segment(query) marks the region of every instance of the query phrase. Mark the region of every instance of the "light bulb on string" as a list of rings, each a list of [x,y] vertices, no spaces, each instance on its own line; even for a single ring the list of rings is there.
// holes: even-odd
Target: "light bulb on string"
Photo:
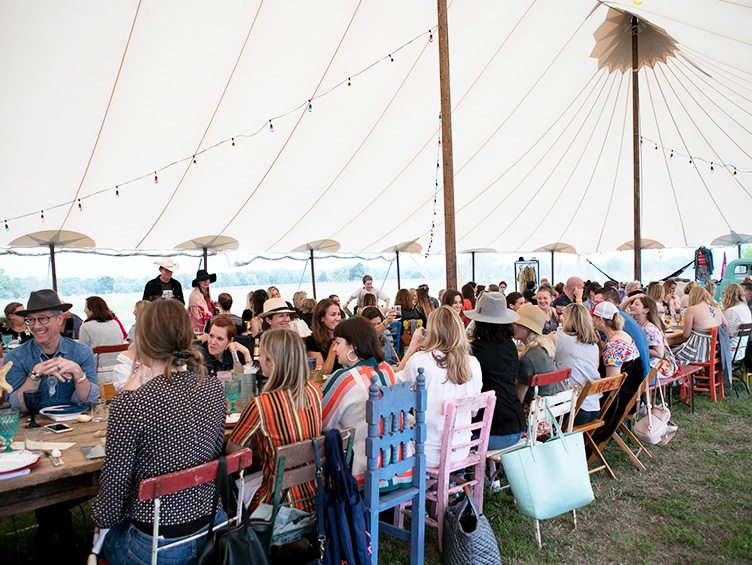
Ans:
[[[732,177],[736,177],[737,175],[737,170],[735,166],[732,166],[733,170],[732,173]]]
[[[429,43],[432,43],[433,41],[433,36],[432,31],[429,30],[429,40],[428,38]]]
[[[82,206],[81,199],[78,199],[78,208],[80,212],[83,212],[83,208]]]
[[[711,162],[710,167],[710,172],[713,173],[715,172],[714,164],[715,163]]]
[[[44,212],[45,211],[41,210],[40,217],[41,223],[44,223],[45,219]]]
[[[116,198],[119,198],[120,196],[119,190],[119,186],[120,185],[116,186],[115,195]]]
[[[390,62],[394,63],[395,61],[395,60],[392,54],[389,54]]]
[[[693,161],[691,155],[689,158],[689,164],[693,164]]]
[[[9,232],[10,230],[7,220],[5,220],[4,223],[4,227],[6,232]]]
[[[674,155],[674,153],[673,148],[670,152],[669,159],[672,159]]]
[[[231,147],[235,148],[236,146],[235,139],[233,138],[235,137],[231,138]]]
[[[272,132],[273,134],[274,130],[273,124],[271,118],[269,121],[269,130],[271,134]]]
[[[640,146],[644,145],[643,144],[643,138],[641,135],[640,140]]]
[[[155,170],[154,175],[154,183],[157,184],[159,182],[157,173]]]
[[[312,103],[310,98],[308,101],[308,109],[307,109],[309,113],[312,112]]]
[[[197,167],[198,165],[196,158],[196,155],[194,154],[192,159],[192,163],[194,167]]]
[[[352,87],[351,80],[351,79],[352,78],[348,77],[347,87],[350,88]]]
[[[654,150],[656,151],[658,150],[658,146],[657,142],[654,146]]]

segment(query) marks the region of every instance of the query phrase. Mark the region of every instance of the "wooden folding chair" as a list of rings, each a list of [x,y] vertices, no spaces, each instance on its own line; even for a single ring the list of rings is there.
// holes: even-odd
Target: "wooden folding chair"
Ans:
[[[592,436],[593,432],[604,425],[604,416],[615,399],[617,393],[626,377],[625,372],[617,376],[604,378],[586,383],[579,395],[572,416],[565,423],[569,431],[582,432],[586,445],[593,451],[589,463],[595,456],[600,461],[601,465],[589,470],[590,475],[603,469],[611,479],[615,479],[615,475],[602,452],[594,441]],[[573,426],[576,415],[580,410],[586,398],[596,394],[602,394],[598,417],[589,423],[577,426]]]
[[[217,477],[219,462],[215,460],[198,466],[167,474],[142,480],[139,484],[138,495],[140,501],[153,500],[154,508],[151,556],[151,565],[157,565],[158,559],[158,552],[196,539],[207,534],[208,531],[203,531],[170,544],[159,547],[159,527],[161,503],[161,497],[195,487],[199,485],[215,481]],[[226,457],[228,475],[236,472],[240,473],[240,487],[238,500],[242,502],[243,490],[243,477],[244,469],[250,465],[252,460],[252,453],[250,449],[244,448]],[[236,517],[230,518],[218,527],[233,521],[240,525],[241,515],[239,511]],[[242,504],[238,504],[238,508],[242,508]]]
[[[272,476],[264,479],[271,482],[274,486],[272,498],[272,512],[269,525],[270,535],[266,536],[261,541],[268,553],[277,540],[273,533],[274,524],[281,508],[303,502],[308,499],[285,501],[286,493],[295,486],[316,481],[316,469],[313,445],[311,439],[278,447],[275,455],[274,472]],[[346,454],[346,458],[349,462],[352,452],[352,446],[354,434],[354,428],[346,428],[340,431],[343,443],[342,447]],[[315,438],[319,445],[321,465],[325,463],[324,435]],[[263,473],[257,473],[248,478],[259,477]],[[254,528],[258,526],[254,522]]]

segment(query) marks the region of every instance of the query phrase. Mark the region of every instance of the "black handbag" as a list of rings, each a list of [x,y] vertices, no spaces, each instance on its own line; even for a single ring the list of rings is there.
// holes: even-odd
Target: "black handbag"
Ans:
[[[487,518],[478,512],[471,496],[465,491],[458,502],[452,505],[447,509],[444,520],[443,537],[444,561],[445,565],[500,565],[502,561],[496,538]]]
[[[219,503],[220,493],[225,492],[229,494],[229,480],[227,474],[227,466],[225,457],[220,457],[213,506],[212,518],[210,523],[209,538],[202,552],[197,561],[198,565],[268,565],[268,557],[250,524],[249,515],[240,499],[238,502],[241,519],[238,525],[228,524],[216,530],[214,525]]]

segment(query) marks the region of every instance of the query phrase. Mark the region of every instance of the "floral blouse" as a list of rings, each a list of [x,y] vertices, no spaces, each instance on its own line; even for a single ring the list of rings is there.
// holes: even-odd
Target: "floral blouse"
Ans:
[[[619,368],[625,363],[633,360],[639,357],[639,352],[633,341],[628,341],[617,338],[607,343],[603,351],[603,360],[605,366],[613,366]]]

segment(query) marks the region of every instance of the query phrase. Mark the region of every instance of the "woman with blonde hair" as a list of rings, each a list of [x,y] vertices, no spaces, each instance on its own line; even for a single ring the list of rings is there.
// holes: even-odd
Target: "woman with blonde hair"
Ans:
[[[417,290],[417,302],[416,309],[418,312],[420,319],[422,319],[425,326],[427,323],[428,317],[434,309],[434,306],[431,300],[427,289],[420,286]]]
[[[657,304],[659,314],[663,315],[665,309],[663,303],[663,287],[660,282],[654,282],[650,282],[646,290],[646,295],[653,299]]]
[[[302,341],[294,331],[278,329],[265,331],[261,336],[259,362],[267,381],[261,394],[253,398],[243,412],[231,436],[228,451],[236,450],[241,446],[251,447],[254,453],[254,461],[260,460],[264,479],[251,501],[249,511],[253,512],[261,503],[270,503],[274,486],[270,480],[274,473],[275,452],[279,447],[313,438],[321,434],[322,410],[322,395],[318,385],[308,379],[307,355]],[[312,511],[315,498],[315,484],[311,482],[290,488],[285,495],[285,502],[300,501],[293,505],[305,511]]]
[[[724,314],[728,323],[728,329],[731,340],[732,362],[741,361],[744,357],[747,345],[748,337],[742,337],[740,343],[737,336],[740,326],[744,324],[752,323],[752,313],[747,305],[744,292],[741,286],[735,283],[731,283],[724,287],[721,301]]]
[[[219,457],[223,451],[226,402],[222,385],[216,378],[206,375],[200,353],[191,345],[194,337],[191,321],[182,304],[175,300],[155,300],[141,314],[136,329],[136,340],[139,358],[155,377],[140,386],[121,391],[112,401],[107,429],[107,450],[99,482],[100,490],[93,508],[94,521],[101,528],[110,528],[102,548],[109,564],[140,562],[149,563],[152,539],[153,502],[139,500],[137,493],[139,483],[144,479],[207,463]],[[205,531],[211,518],[215,486],[211,482],[168,495],[162,498],[160,545]],[[207,536],[202,534],[194,540],[161,552],[162,558],[186,564],[203,549]],[[224,512],[219,512],[217,522],[224,519]],[[136,381],[140,378],[134,373],[130,380]]]
[[[528,406],[533,398],[533,391],[530,387],[531,377],[536,374],[555,371],[554,359],[555,355],[555,346],[553,341],[548,337],[543,336],[546,317],[543,311],[538,306],[531,304],[524,304],[516,311],[520,319],[513,324],[514,337],[525,345],[526,351],[519,361],[516,385],[516,389],[518,397],[523,406]],[[546,385],[539,387],[539,396],[548,396],[569,388],[569,381],[563,381],[552,385]]]
[[[599,359],[598,336],[593,325],[593,321],[588,311],[582,304],[573,303],[566,306],[564,310],[562,327],[556,332],[556,339],[555,366],[557,370],[567,368],[571,369],[571,382],[582,388],[587,382],[599,380],[600,376],[598,371]],[[575,417],[574,425],[584,425],[595,419],[600,411],[600,394],[588,396],[583,402],[580,410]]]
[[[658,311],[656,302],[651,298],[643,294],[638,294],[627,299],[625,307],[640,326],[647,337],[650,358],[649,363],[651,368],[657,368],[660,376],[664,378],[670,378],[675,374],[678,368],[676,361],[668,345],[665,335],[665,326]]]
[[[429,314],[427,330],[421,329],[414,335],[406,356],[407,362],[402,364],[404,368],[395,375],[397,382],[416,382],[419,367],[424,369],[428,408],[426,414],[427,435],[425,450],[427,467],[437,467],[440,462],[441,446],[444,424],[444,417],[442,410],[442,401],[480,394],[482,387],[482,374],[480,364],[470,353],[470,346],[466,337],[463,325],[452,308],[448,306],[442,306]],[[458,413],[456,423],[457,427],[470,425],[472,414],[468,411]],[[462,431],[455,433],[453,444],[469,442],[471,438],[470,431]],[[469,448],[454,450],[451,459],[460,461],[469,455]],[[418,351],[420,345],[422,350]]]
[[[709,293],[702,287],[698,285],[690,291],[688,305],[685,316],[683,335],[687,341],[680,345],[674,352],[677,363],[681,365],[696,362],[708,362],[711,338],[710,329],[716,328],[725,323],[725,317]]]
[[[692,280],[685,285],[683,289],[683,293],[680,299],[682,309],[686,309],[688,306],[689,294],[692,289],[698,284]]]

